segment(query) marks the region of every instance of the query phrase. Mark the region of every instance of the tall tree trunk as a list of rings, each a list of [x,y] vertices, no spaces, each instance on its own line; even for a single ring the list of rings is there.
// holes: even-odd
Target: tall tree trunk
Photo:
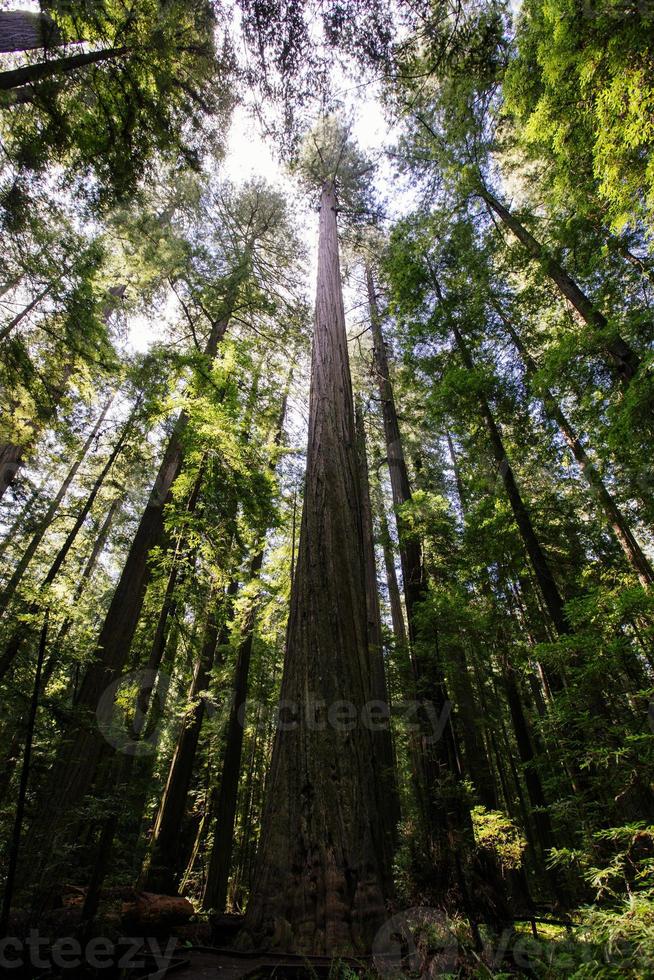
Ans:
[[[41,676],[47,643],[48,621],[48,611],[46,610],[42,627],[31,700],[27,722],[27,727],[20,781],[12,834],[9,843],[7,867],[2,906],[0,913],[0,938],[5,938],[9,932],[9,921],[18,860],[18,853],[21,841],[23,820],[27,796],[28,783],[30,772],[31,756],[41,684]]]
[[[10,545],[15,543],[17,539],[23,537],[29,526],[34,526],[34,522],[30,521],[30,517],[37,503],[41,499],[48,484],[51,473],[51,471],[46,473],[45,477],[41,480],[40,484],[36,485],[23,506],[22,510],[17,514],[14,520],[5,533],[0,545],[0,559],[4,556]]]
[[[401,597],[395,564],[395,556],[393,552],[393,544],[390,534],[387,515],[383,500],[380,500],[378,510],[380,525],[380,535],[384,558],[384,564],[393,632],[397,644],[401,647],[406,648],[407,642],[407,636]]]
[[[400,810],[395,768],[395,759],[390,724],[391,707],[386,676],[382,627],[377,580],[377,564],[375,552],[368,463],[364,422],[361,406],[358,402],[355,407],[355,419],[361,493],[361,507],[364,542],[364,556],[366,575],[366,590],[371,686],[371,699],[381,705],[385,705],[389,715],[388,722],[373,733],[375,748],[374,760],[378,770],[376,778],[380,796],[379,807],[385,817],[388,852],[388,860],[392,861],[394,846],[397,841],[397,828],[400,818]]]
[[[565,616],[563,600],[555,580],[548,560],[541,547],[506,454],[500,432],[485,397],[479,396],[480,409],[488,432],[493,456],[498,466],[517,526],[533,568],[539,588],[556,631],[561,636],[570,634],[572,630]],[[469,372],[474,372],[474,364],[468,348],[461,333],[456,325],[452,324],[453,333],[464,364]]]
[[[282,711],[275,738],[262,823],[257,870],[245,924],[251,933],[283,948],[318,954],[367,950],[384,917],[384,897],[390,885],[390,869],[382,865],[384,826],[376,807],[376,793],[370,765],[372,736],[360,719],[370,689],[363,535],[352,394],[339,263],[335,189],[328,181],[321,196],[315,328],[313,344],[306,484],[296,571],[293,582],[281,698]],[[333,714],[338,702],[351,704],[350,722],[343,724]]]
[[[600,474],[587,453],[579,437],[550,390],[546,388],[541,390],[541,396],[546,409],[551,418],[556,422],[566,442],[604,513],[619,545],[644,588],[654,585],[654,571],[635,538],[626,519],[604,483]],[[509,320],[498,310],[508,332],[525,365],[528,376],[533,377],[538,369],[536,363],[527,350],[522,340]]]
[[[246,615],[234,675],[234,683],[225,737],[225,749],[215,809],[215,831],[213,847],[210,856],[202,905],[221,911],[225,908],[231,866],[245,721],[244,715],[248,694],[249,674],[257,607],[257,602],[254,598]],[[282,440],[290,380],[290,376],[283,398],[274,443],[279,446]],[[249,575],[250,582],[258,580],[263,563],[264,549],[262,546],[251,561]],[[274,473],[275,465],[274,459],[269,465]]]
[[[523,774],[532,809],[532,815],[541,847],[544,851],[551,848],[555,842],[548,810],[548,806],[538,771],[534,766],[535,755],[527,719],[525,715],[515,673],[505,656],[502,668],[502,676],[519,756],[523,766]]]
[[[66,494],[86,456],[98,435],[113,400],[113,393],[106,401],[96,422],[88,436],[79,455],[67,473],[65,478],[34,533],[9,581],[0,597],[0,614],[4,613],[21,581],[24,574],[45,534],[49,529],[56,514]]]
[[[0,341],[4,340],[38,304],[51,290],[51,286],[49,285],[40,291],[24,309],[10,320],[0,331]]]
[[[203,907],[221,911],[225,908],[231,864],[243,740],[250,664],[254,635],[256,605],[254,601],[246,615],[243,630],[243,638],[239,646],[234,675],[234,683],[230,706],[230,712],[225,734],[225,750],[215,811],[215,836],[207,871],[207,878],[203,898]],[[263,559],[263,550],[259,550],[251,562],[249,578],[252,582],[260,575]]]
[[[123,501],[124,497],[121,493],[113,499],[100,529],[95,540],[92,550],[81,574],[73,596],[72,606],[75,606],[81,597],[95,569],[99,557],[107,541],[111,527]],[[72,624],[71,618],[67,617],[60,627],[45,665],[43,675],[44,688],[50,680],[58,662],[62,646]]]
[[[141,402],[139,398],[102,470],[94,482],[92,489],[78,513],[73,525],[60,548],[39,588],[42,590],[48,587],[55,580],[71,548],[103,485],[106,478],[122,449],[134,422],[135,417]],[[26,632],[22,627],[14,632],[0,658],[0,680],[4,677],[18,654]],[[39,610],[39,600],[35,599],[30,605],[29,611],[32,615]]]
[[[437,640],[426,653],[426,639],[420,636],[417,629],[417,608],[425,597],[421,545],[415,534],[407,533],[398,515],[399,544],[415,690],[420,706],[421,734],[419,743],[421,776],[421,785],[416,787],[436,870],[435,877],[440,880],[446,892],[457,879],[464,894],[467,889],[456,867],[461,863],[455,858],[463,844],[458,833],[472,833],[470,815],[462,816],[460,798],[455,785],[461,776],[459,752],[448,712],[450,707]],[[377,303],[372,271],[368,265],[366,271],[370,317],[374,349],[374,358],[380,395],[393,502],[397,514],[402,506],[411,501],[412,495],[398,421],[386,350]],[[433,742],[433,711],[440,718],[447,718],[442,736]]]
[[[47,14],[17,10],[0,12],[0,53],[31,50],[37,48],[46,48],[62,43],[61,36],[56,24]]]
[[[64,738],[52,771],[49,801],[52,817],[46,829],[44,822],[36,826],[34,833],[34,851],[50,869],[47,875],[43,871],[43,886],[36,898],[37,903],[50,901],[48,888],[61,872],[49,862],[60,834],[69,833],[64,816],[73,811],[90,789],[104,744],[94,718],[102,695],[119,674],[127,660],[140,615],[151,573],[149,559],[152,549],[163,541],[165,507],[171,497],[173,483],[181,471],[184,456],[183,439],[189,416],[182,410],[170,437],[149,500],[132,541],[129,552],[98,638],[96,659],[92,661],[82,681],[76,698],[77,716],[72,722],[68,736]],[[229,315],[214,324],[204,355],[212,361],[229,323]],[[33,867],[30,873],[38,875],[40,869]]]
[[[50,389],[50,403],[40,418],[33,418],[26,424],[31,434],[24,442],[16,443],[11,441],[0,444],[0,500],[15,480],[17,474],[25,460],[25,456],[29,453],[44,427],[55,418],[59,407],[64,397],[70,377],[73,372],[73,366],[69,363],[64,363],[61,374],[52,385]]]
[[[597,308],[562,267],[531,234],[514,215],[485,188],[480,188],[479,195],[499,217],[525,247],[532,258],[539,261],[544,271],[557,286],[564,297],[572,304],[586,324],[602,335],[601,342],[613,370],[624,384],[630,382],[637,372],[640,365],[640,359],[623,338],[614,330],[607,335],[608,322],[606,318]]]
[[[221,617],[224,613],[225,598],[214,595],[206,625],[201,652],[197,662],[189,694],[190,708],[183,720],[154,827],[150,852],[141,879],[142,888],[176,895],[179,878],[183,870],[183,855],[180,851],[181,829],[187,806],[187,801],[205,710],[205,700],[198,695],[207,688],[217,648],[226,642],[227,637],[225,633],[219,637]]]
[[[7,91],[19,88],[24,85],[33,84],[48,78],[54,77],[71,72],[79,68],[105,61],[115,60],[129,53],[129,48],[123,46],[76,54],[30,65],[6,71],[0,73],[0,91]]]

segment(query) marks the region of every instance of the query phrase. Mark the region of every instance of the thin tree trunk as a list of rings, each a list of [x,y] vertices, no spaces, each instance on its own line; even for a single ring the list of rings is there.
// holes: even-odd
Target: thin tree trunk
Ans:
[[[28,84],[33,84],[45,79],[68,73],[85,66],[119,58],[130,52],[128,47],[117,47],[95,51],[76,54],[55,59],[6,71],[0,73],[0,91],[9,91]]]
[[[234,674],[234,684],[225,738],[225,750],[215,810],[216,817],[214,842],[209,861],[206,883],[203,896],[203,906],[222,911],[225,906],[231,867],[242,753],[249,674],[257,607],[257,602],[254,598],[246,616]],[[278,447],[281,443],[290,381],[290,377],[284,394],[274,442]],[[262,546],[252,559],[249,574],[250,583],[258,579],[263,564],[264,550]],[[275,461],[270,463],[270,469],[274,471]]]
[[[562,636],[572,633],[571,627],[565,616],[564,603],[555,580],[549,563],[540,545],[505,451],[501,435],[490,408],[484,397],[480,395],[479,402],[480,408],[488,433],[493,455],[498,466],[517,526],[533,568],[539,588],[552,621],[558,634]],[[452,330],[464,364],[470,372],[474,372],[474,365],[468,348],[457,326],[452,323]]]
[[[203,897],[203,907],[221,911],[225,908],[232,855],[239,780],[241,769],[241,761],[250,664],[254,635],[256,606],[254,602],[248,611],[243,628],[243,638],[239,646],[234,675],[234,684],[225,737],[225,749],[216,806],[215,837],[208,865],[206,886]],[[263,559],[263,549],[251,561],[249,578],[252,582],[260,575]]]
[[[0,914],[0,938],[5,938],[9,931],[9,922],[17,867],[18,855],[22,834],[22,829],[30,770],[31,756],[41,684],[41,676],[47,643],[48,621],[48,611],[46,610],[42,628],[28,719],[21,774],[12,834],[9,843],[6,876],[2,907]]]
[[[38,304],[51,290],[51,286],[49,284],[39,293],[35,297],[28,305],[7,324],[0,330],[0,341],[4,340]]]
[[[460,862],[456,855],[464,843],[459,834],[473,835],[469,812],[466,818],[462,813],[461,800],[455,785],[461,777],[459,753],[450,717],[447,713],[450,706],[436,637],[436,649],[425,655],[416,624],[418,607],[425,597],[421,545],[415,534],[407,533],[398,517],[399,544],[415,690],[420,707],[421,733],[419,746],[421,777],[416,788],[435,867],[435,876],[446,892],[457,879]],[[381,402],[392,494],[396,514],[412,497],[395,404],[386,349],[377,305],[372,269],[366,268],[369,307],[374,349],[374,357]],[[429,713],[435,711],[438,718],[447,717],[442,735],[433,745],[433,725],[429,721]],[[459,879],[465,902],[466,883]]]
[[[644,588],[654,585],[654,571],[635,538],[624,516],[604,483],[600,474],[587,453],[581,441],[550,390],[546,388],[541,390],[541,396],[547,412],[557,424],[565,440],[605,515],[619,545]],[[505,326],[524,363],[528,376],[533,377],[538,370],[537,365],[509,320],[500,313]]]
[[[6,532],[4,537],[0,545],[0,558],[4,556],[9,546],[22,537],[26,529],[23,525],[30,524],[29,518],[37,503],[43,495],[48,483],[52,471],[49,471],[38,486],[36,486],[25,503],[22,510],[16,517]]]
[[[481,188],[478,193],[525,247],[532,258],[540,262],[545,272],[557,286],[562,294],[574,307],[582,318],[593,330],[605,335],[601,340],[612,368],[623,383],[629,383],[637,372],[640,365],[640,359],[623,338],[615,330],[610,337],[606,335],[608,325],[606,317],[602,314],[562,267],[531,234],[514,215],[485,188]]]
[[[24,462],[25,456],[30,450],[46,424],[54,419],[60,404],[65,394],[68,382],[73,370],[71,363],[65,363],[60,377],[53,385],[50,392],[50,404],[40,419],[32,419],[26,424],[31,433],[31,438],[21,444],[10,442],[0,444],[0,500],[15,480],[17,474]]]
[[[364,555],[366,574],[366,590],[371,686],[371,699],[386,707],[390,719],[391,707],[386,676],[384,657],[384,648],[377,582],[377,565],[375,551],[369,476],[365,431],[361,406],[358,402],[355,407],[355,419],[361,493],[361,508],[364,542]],[[397,787],[395,757],[389,722],[373,733],[375,744],[374,762],[378,765],[377,781],[380,795],[379,806],[385,817],[388,854],[388,860],[392,861],[394,846],[397,841],[397,828],[400,818],[399,796]]]
[[[207,621],[200,656],[198,660],[188,697],[192,704],[183,722],[154,827],[151,848],[141,879],[141,886],[148,890],[176,895],[179,878],[183,870],[183,856],[180,852],[180,831],[186,811],[187,800],[205,709],[205,700],[198,694],[207,688],[217,649],[225,643],[227,638],[225,634],[219,637],[221,616],[225,600],[216,596],[211,601],[212,608]]]
[[[37,531],[33,535],[0,598],[0,614],[4,613],[45,534],[49,529],[56,514],[69,488],[95,440],[105,419],[114,398],[113,393],[106,401],[96,422],[86,440],[78,457],[69,470],[60,487],[39,524]]]
[[[354,416],[338,252],[337,203],[333,185],[326,182],[321,195],[315,327],[312,362],[306,483],[296,570],[293,582],[281,698],[282,711],[276,733],[266,794],[256,876],[247,911],[246,927],[258,939],[301,952],[335,955],[343,951],[368,950],[385,915],[384,898],[390,886],[390,869],[382,866],[384,825],[376,808],[376,793],[370,765],[372,734],[361,722],[361,713],[369,692],[366,587]],[[349,702],[355,715],[354,724],[322,723],[337,702]]]
[[[77,515],[74,523],[53,561],[45,577],[39,587],[40,591],[50,586],[57,576],[76,538],[79,531],[87,517],[106,478],[122,449],[133,424],[142,399],[139,399],[122,430],[121,434],[103,468],[95,481],[92,489]],[[21,645],[26,635],[25,628],[20,628],[14,632],[0,658],[0,679],[2,679],[14,662],[20,650]],[[37,598],[29,607],[29,611],[32,615],[39,610],[39,602]]]
[[[46,864],[58,839],[54,831],[55,821],[59,832],[64,835],[69,831],[64,816],[75,808],[90,788],[104,744],[93,719],[103,693],[118,675],[127,659],[138,623],[151,573],[149,558],[151,551],[163,540],[165,506],[171,498],[172,487],[181,470],[184,457],[183,438],[189,416],[182,410],[170,437],[147,505],[131,544],[129,552],[98,638],[97,646],[98,656],[91,663],[77,692],[78,719],[73,722],[74,737],[64,739],[52,772],[49,804],[56,819],[35,829],[34,837],[40,839],[34,849]],[[230,314],[215,323],[205,349],[205,356],[212,361],[229,324]],[[49,901],[48,884],[43,877],[43,886],[37,896],[37,903]],[[47,880],[52,883],[61,872],[53,869]],[[34,867],[30,869],[32,875],[40,875],[39,869]]]
[[[112,502],[96,538],[91,552],[82,572],[74,593],[72,604],[74,607],[81,597],[95,569],[99,557],[107,541],[112,524],[125,496],[121,493]],[[73,620],[68,616],[62,624],[57,634],[43,672],[43,683],[45,687],[49,681],[57,665],[63,642],[68,634]]]

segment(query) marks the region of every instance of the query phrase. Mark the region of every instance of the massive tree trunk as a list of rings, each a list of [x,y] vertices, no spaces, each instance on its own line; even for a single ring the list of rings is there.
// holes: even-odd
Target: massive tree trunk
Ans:
[[[605,515],[619,545],[644,588],[654,585],[654,571],[635,538],[627,521],[605,484],[600,474],[587,453],[579,437],[550,390],[544,389],[541,394],[546,411],[557,424],[565,440]],[[527,350],[522,340],[509,320],[500,314],[507,330],[524,363],[528,376],[533,377],[537,371],[537,364]]]
[[[633,379],[640,365],[640,359],[623,338],[614,330],[607,336],[608,323],[606,317],[602,314],[563,268],[531,234],[514,215],[485,188],[481,188],[478,194],[499,217],[525,247],[532,258],[540,262],[545,272],[557,286],[562,294],[575,308],[585,323],[601,335],[601,343],[608,357],[611,368],[623,383],[628,383]]]
[[[108,412],[114,397],[113,393],[106,401],[98,418],[87,438],[78,457],[72,465],[29,542],[20,560],[0,597],[0,614],[4,613],[15,593],[29,564],[44,536],[49,529],[54,518],[67,492],[79,469],[97,436]]]
[[[27,11],[18,10],[0,12],[0,53],[31,50],[37,48],[47,48],[61,43],[62,39],[57,26],[48,15],[41,13],[34,13]]]
[[[297,566],[293,582],[280,711],[268,781],[256,875],[245,921],[250,932],[265,943],[303,952],[330,955],[368,949],[385,915],[384,898],[390,883],[390,869],[383,866],[384,833],[370,761],[373,745],[371,732],[361,718],[370,688],[363,537],[353,404],[339,264],[335,189],[329,181],[323,188],[321,200],[315,328],[312,361],[307,472]]]
[[[6,71],[0,73],[0,91],[9,91],[53,77],[68,73],[85,66],[106,61],[117,59],[129,53],[129,47],[116,47],[67,56]]]

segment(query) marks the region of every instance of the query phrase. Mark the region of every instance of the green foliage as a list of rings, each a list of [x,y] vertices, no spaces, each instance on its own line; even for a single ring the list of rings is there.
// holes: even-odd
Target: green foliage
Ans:
[[[489,852],[495,856],[503,869],[515,869],[521,866],[526,843],[525,839],[513,822],[507,815],[499,811],[491,811],[481,806],[475,806],[471,811],[476,844],[481,849]]]

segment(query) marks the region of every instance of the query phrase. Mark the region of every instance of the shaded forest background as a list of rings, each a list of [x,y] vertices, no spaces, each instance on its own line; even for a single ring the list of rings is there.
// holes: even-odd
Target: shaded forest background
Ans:
[[[368,952],[385,919],[405,908],[447,912],[462,975],[501,975],[488,956],[490,937],[540,921],[525,973],[540,976],[648,976],[654,939],[652,736],[654,553],[653,216],[654,62],[650,6],[529,0],[516,11],[499,2],[326,2],[44,1],[30,10],[0,9],[1,228],[0,597],[0,832],[5,884],[0,933],[15,936],[35,923],[92,934],[130,894],[185,896],[191,938],[217,936],[226,913],[247,914],[251,936],[310,953]],[[276,883],[265,874],[281,809],[327,813],[329,754],[352,744],[340,715],[314,774],[318,803],[278,759],[279,696],[293,689],[293,638],[320,603],[315,568],[301,556],[326,487],[329,510],[358,515],[338,548],[324,547],[328,582],[362,574],[361,634],[340,640],[326,610],[315,626],[343,671],[357,712],[365,700],[390,703],[390,724],[344,754],[342,778],[371,805],[374,846],[356,836],[357,868],[380,862],[366,899],[350,895],[345,912],[311,899],[334,935],[270,909]],[[231,119],[238,112],[280,163],[276,179],[225,175]],[[357,145],[360,102],[378,103],[389,128],[384,144],[366,155]],[[346,652],[366,645],[370,677],[356,694]],[[320,430],[311,399],[331,406]],[[337,331],[344,287],[346,348]],[[330,448],[330,424],[348,435]],[[315,212],[320,206],[320,249],[316,260]],[[338,320],[328,345],[319,330]]]

